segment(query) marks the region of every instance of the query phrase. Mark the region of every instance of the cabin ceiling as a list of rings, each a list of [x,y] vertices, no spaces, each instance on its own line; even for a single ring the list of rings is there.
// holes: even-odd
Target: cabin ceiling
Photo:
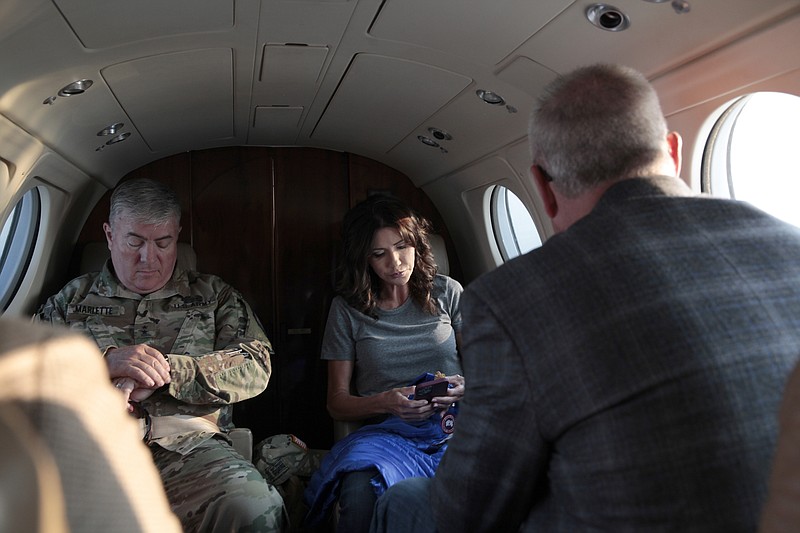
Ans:
[[[128,172],[151,161],[180,152],[220,146],[312,146],[355,153],[381,161],[408,175],[419,187],[457,170],[523,138],[532,99],[555,76],[578,66],[600,61],[626,63],[653,78],[798,10],[798,0],[689,0],[691,12],[678,15],[667,1],[613,0],[612,4],[631,18],[630,28],[620,33],[592,27],[584,15],[591,2],[568,0],[174,0],[4,0],[0,6],[0,115],[84,172],[111,187]],[[94,82],[82,95],[58,96],[58,89],[83,78]],[[124,124],[117,133],[130,134],[123,142],[107,144],[110,138],[97,133],[115,122]],[[502,95],[506,105],[488,105],[475,95],[479,88]],[[436,140],[429,128],[441,129],[453,139]],[[435,139],[439,148],[421,143],[419,135]]]

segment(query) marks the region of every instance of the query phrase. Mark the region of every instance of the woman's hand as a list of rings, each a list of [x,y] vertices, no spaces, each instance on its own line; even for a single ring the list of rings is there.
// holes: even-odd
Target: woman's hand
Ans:
[[[463,376],[457,374],[450,376],[445,376],[449,383],[453,387],[448,387],[447,394],[446,396],[434,397],[431,401],[431,405],[433,405],[436,410],[445,411],[454,403],[462,399],[465,391],[465,380]]]
[[[415,389],[414,386],[408,386],[392,389],[382,394],[385,404],[386,411],[404,420],[413,421],[418,421],[427,419],[434,413],[435,409],[434,404],[425,400],[409,400],[409,396],[413,394]]]

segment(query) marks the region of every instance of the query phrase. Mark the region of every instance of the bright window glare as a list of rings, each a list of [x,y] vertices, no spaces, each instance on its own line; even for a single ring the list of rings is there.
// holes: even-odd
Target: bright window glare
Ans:
[[[527,209],[518,197],[509,191],[508,194],[508,203],[509,215],[513,226],[518,229],[515,233],[520,253],[523,254],[537,247],[541,246],[542,242],[537,231],[533,220]]]
[[[491,207],[492,221],[495,239],[505,261],[526,253],[542,245],[540,236],[535,224],[528,210],[519,198],[507,188],[502,186],[496,186],[492,192]]]
[[[730,121],[730,125],[722,127],[721,132],[730,131],[728,139],[721,138],[713,141],[712,158],[725,158],[725,164],[717,163],[712,166],[712,193],[717,196],[730,197],[750,203],[763,210],[796,226],[800,226],[800,211],[797,207],[797,202],[800,197],[800,168],[797,164],[798,135],[797,130],[800,119],[800,97],[782,93],[766,92],[751,95],[733,105],[732,113],[720,120]]]

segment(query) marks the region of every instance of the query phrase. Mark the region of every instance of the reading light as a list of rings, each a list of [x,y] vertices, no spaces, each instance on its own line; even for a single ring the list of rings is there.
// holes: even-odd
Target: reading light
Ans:
[[[476,91],[477,96],[487,103],[493,105],[502,105],[506,102],[501,96],[493,92],[480,89]]]
[[[585,15],[590,22],[597,27],[609,31],[616,32],[626,30],[630,25],[630,20],[624,13],[617,8],[606,4],[592,4],[586,10]]]
[[[647,2],[660,4],[661,3],[671,2],[671,5],[674,11],[678,14],[682,14],[687,13],[691,11],[691,7],[690,3],[686,0],[643,0]]]
[[[445,140],[452,140],[452,136],[447,132],[438,128],[433,127],[429,127],[428,130],[431,135],[436,139],[440,141]]]
[[[93,81],[88,79],[82,79],[71,83],[65,86],[58,91],[58,96],[67,97],[80,94],[84,92],[93,85]]]
[[[688,1],[684,0],[672,0],[671,4],[674,10],[678,14],[684,14],[690,12],[691,7]]]
[[[115,135],[124,125],[124,123],[115,123],[104,128],[96,134],[98,136],[102,136]]]
[[[419,141],[428,146],[435,147],[439,147],[440,145],[434,140],[426,136],[422,135],[418,135],[417,137]]]
[[[126,140],[131,134],[131,132],[124,132],[110,139],[106,142],[106,145],[111,145]]]

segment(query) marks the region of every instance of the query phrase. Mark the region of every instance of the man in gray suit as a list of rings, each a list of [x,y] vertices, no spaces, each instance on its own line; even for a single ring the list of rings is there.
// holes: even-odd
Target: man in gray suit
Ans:
[[[533,178],[557,233],[541,247],[472,282],[463,296],[463,366],[468,388],[461,405],[456,432],[433,480],[408,480],[391,488],[378,502],[372,530],[438,531],[756,531],[777,433],[777,412],[784,383],[800,352],[800,230],[743,203],[696,196],[680,178],[681,138],[668,130],[655,91],[640,73],[619,66],[597,65],[578,70],[555,81],[532,115],[530,135]]]

